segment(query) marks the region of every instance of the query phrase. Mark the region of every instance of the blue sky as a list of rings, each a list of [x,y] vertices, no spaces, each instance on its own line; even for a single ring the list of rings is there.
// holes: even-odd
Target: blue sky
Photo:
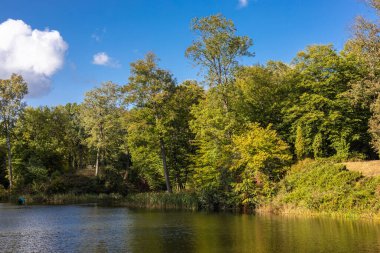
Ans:
[[[312,44],[321,44],[332,43],[339,51],[350,35],[350,29],[357,15],[371,16],[374,14],[359,0],[321,0],[317,1],[301,0],[249,0],[244,7],[238,0],[123,0],[110,0],[106,1],[90,0],[79,1],[33,0],[2,0],[0,14],[0,24],[9,19],[21,20],[32,28],[43,31],[57,30],[67,46],[61,48],[63,53],[62,64],[55,68],[53,74],[43,74],[51,89],[42,96],[26,99],[31,106],[64,104],[68,102],[81,102],[85,92],[105,81],[112,81],[119,84],[124,84],[128,81],[130,63],[142,57],[149,51],[155,52],[161,60],[160,65],[170,70],[179,82],[188,79],[197,79],[197,71],[184,56],[184,52],[195,37],[190,30],[190,22],[192,18],[221,13],[234,21],[240,35],[247,35],[255,41],[252,50],[257,55],[253,58],[243,60],[244,64],[266,63],[269,59],[290,62],[297,52]],[[98,60],[106,65],[95,65],[93,57],[99,53],[104,53],[110,58],[106,59],[100,57]]]

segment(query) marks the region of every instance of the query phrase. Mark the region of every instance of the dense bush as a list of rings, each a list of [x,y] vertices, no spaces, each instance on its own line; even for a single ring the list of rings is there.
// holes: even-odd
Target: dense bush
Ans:
[[[330,160],[321,160],[317,161],[309,160],[305,160],[292,167],[291,171],[281,183],[281,191],[275,199],[274,204],[280,207],[284,207],[288,206],[316,211],[331,212],[371,212],[376,213],[380,211],[380,204],[379,200],[380,194],[380,177],[364,177],[358,172],[348,171],[344,164],[338,164]]]

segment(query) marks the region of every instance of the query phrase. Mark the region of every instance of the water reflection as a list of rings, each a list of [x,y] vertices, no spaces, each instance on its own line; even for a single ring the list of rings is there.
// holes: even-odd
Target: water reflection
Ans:
[[[260,216],[179,212],[169,212],[134,210],[122,208],[107,208],[95,206],[45,206],[21,207],[4,204],[0,204],[0,252],[151,252],[155,253],[172,252],[229,252],[240,253],[253,252],[258,253],[279,252],[380,252],[380,225],[376,223],[322,218],[298,218],[271,216]]]

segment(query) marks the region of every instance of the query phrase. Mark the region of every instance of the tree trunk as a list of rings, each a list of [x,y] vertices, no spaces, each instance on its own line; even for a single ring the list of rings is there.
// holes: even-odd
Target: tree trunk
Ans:
[[[9,189],[12,189],[13,183],[12,163],[12,159],[11,148],[10,138],[9,129],[6,129],[6,139],[8,154],[8,164],[9,182]]]
[[[166,160],[166,156],[164,142],[162,138],[160,138],[160,144],[162,159],[164,172],[166,184],[167,190],[167,192],[172,193],[172,188],[171,190],[169,175]]]
[[[98,176],[99,168],[99,161],[100,149],[98,146],[97,151],[96,161],[95,172],[95,176]]]
[[[127,154],[126,169],[125,173],[123,177],[124,181],[127,181],[129,172],[130,164],[129,158],[130,156],[128,152]]]

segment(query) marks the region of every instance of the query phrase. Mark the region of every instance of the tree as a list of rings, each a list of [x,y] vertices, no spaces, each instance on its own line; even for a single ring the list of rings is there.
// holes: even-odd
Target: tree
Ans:
[[[293,61],[293,74],[296,85],[294,90],[295,98],[290,105],[282,108],[284,125],[290,134],[288,137],[288,142],[297,145],[299,134],[299,126],[302,126],[303,149],[305,157],[313,157],[314,152],[313,147],[313,143],[316,135],[320,133],[323,138],[323,149],[319,151],[328,156],[339,153],[343,137],[350,147],[350,151],[363,152],[368,149],[368,136],[366,133],[367,114],[363,110],[352,105],[350,100],[345,95],[350,88],[350,82],[356,78],[355,71],[354,62],[346,59],[340,55],[333,49],[331,45],[308,46],[307,50],[300,52]]]
[[[246,36],[237,36],[235,27],[233,22],[220,15],[213,15],[208,17],[194,19],[192,23],[192,30],[199,35],[198,40],[194,42],[186,51],[185,55],[196,64],[200,65],[201,69],[206,72],[205,78],[206,84],[211,88],[207,90],[204,99],[200,101],[199,105],[195,106],[192,111],[193,119],[190,123],[190,126],[195,135],[194,143],[198,148],[196,155],[193,156],[194,164],[194,174],[193,176],[195,187],[207,195],[211,196],[215,193],[220,194],[227,194],[230,189],[230,184],[234,177],[229,169],[232,163],[232,136],[242,130],[245,120],[244,115],[240,115],[237,111],[237,102],[240,98],[236,86],[234,82],[236,70],[239,65],[238,58],[245,56],[254,56],[248,49],[252,44],[252,40]]]
[[[380,1],[378,0],[368,0],[369,4],[374,8],[375,8],[377,12],[380,12]]]
[[[193,162],[191,158],[195,154],[197,147],[194,143],[195,135],[190,128],[190,121],[194,118],[191,113],[191,109],[198,104],[201,98],[203,98],[204,92],[202,88],[194,81],[185,81],[176,87],[176,89],[172,97],[169,102],[170,114],[171,121],[169,122],[166,137],[165,135],[166,142],[170,143],[167,154],[168,158],[168,164],[172,171],[172,182],[176,184],[179,189],[184,189],[191,173],[192,172]]]
[[[238,135],[234,136],[233,140],[235,156],[233,169],[239,170],[240,180],[234,184],[234,191],[241,195],[242,204],[258,204],[260,197],[270,197],[273,193],[273,182],[278,182],[284,175],[286,166],[290,164],[292,157],[289,151],[288,145],[280,139],[275,130],[272,130],[270,125],[266,128],[262,128],[256,123],[251,123],[246,126],[246,131]]]
[[[121,139],[118,134],[122,128],[121,127],[121,91],[119,86],[111,82],[106,82],[100,87],[87,92],[81,109],[81,115],[82,123],[88,135],[87,142],[89,146],[96,149],[95,175],[98,177],[100,165],[105,163],[107,152],[112,155],[112,150],[114,146],[118,147]]]
[[[171,73],[166,70],[159,68],[157,64],[158,58],[152,53],[148,53],[145,57],[145,59],[139,60],[131,64],[131,75],[129,78],[129,82],[124,88],[127,95],[126,98],[126,102],[135,107],[134,112],[141,114],[137,109],[142,109],[145,113],[144,117],[150,120],[145,125],[152,128],[150,131],[153,135],[151,140],[158,140],[155,144],[159,146],[167,191],[171,194],[172,190],[170,183],[169,172],[167,164],[167,156],[166,151],[165,136],[167,132],[167,126],[170,121],[168,103],[175,90],[175,81]]]
[[[298,159],[298,160],[302,160],[304,158],[305,152],[305,145],[304,141],[302,128],[300,124],[299,126],[298,124],[296,132],[295,145],[295,153]]]
[[[195,64],[199,64],[206,72],[206,79],[210,87],[220,86],[219,91],[222,95],[224,102],[224,106],[228,109],[228,99],[225,94],[227,87],[231,83],[234,78],[234,72],[238,64],[237,58],[244,56],[253,56],[253,53],[249,52],[248,49],[252,44],[252,40],[246,36],[237,36],[235,26],[233,22],[218,14],[203,18],[195,18],[192,22],[192,30],[199,35],[199,40],[193,42],[191,46],[187,48],[185,54],[189,59],[193,60]]]
[[[64,115],[66,123],[65,126],[64,142],[65,144],[65,154],[67,161],[69,167],[74,171],[82,168],[84,164],[84,156],[87,151],[85,143],[86,135],[84,127],[81,123],[80,114],[81,106],[75,103],[69,103],[64,106],[60,106],[56,107],[57,111]]]
[[[321,133],[319,133],[315,135],[312,146],[313,148],[313,150],[314,158],[318,158],[323,157],[323,138]]]
[[[0,119],[3,125],[6,138],[7,148],[8,164],[9,188],[11,189],[13,185],[12,162],[12,157],[11,136],[13,128],[20,115],[25,107],[25,103],[22,101],[28,90],[26,82],[23,80],[22,76],[13,73],[10,79],[0,80]]]
[[[236,74],[234,89],[236,89],[236,99],[237,105],[235,110],[246,118],[251,122],[256,122],[263,126],[273,125],[276,130],[280,130],[282,121],[282,115],[281,111],[288,101],[294,101],[294,95],[296,94],[293,89],[295,82],[291,75],[291,67],[283,63],[270,61],[266,66],[254,65],[256,66],[244,66],[239,68]]]
[[[356,62],[356,67],[358,74],[356,78],[351,83],[351,89],[347,92],[347,96],[351,99],[353,105],[367,111],[370,116],[370,120],[368,121],[369,129],[372,139],[371,143],[374,149],[380,154],[379,144],[380,142],[378,119],[380,112],[380,108],[378,105],[380,98],[380,25],[379,20],[372,22],[361,17],[358,17],[355,24],[353,37],[345,45],[344,55],[347,59],[351,59]],[[367,1],[380,15],[380,2],[377,0],[369,0]]]

